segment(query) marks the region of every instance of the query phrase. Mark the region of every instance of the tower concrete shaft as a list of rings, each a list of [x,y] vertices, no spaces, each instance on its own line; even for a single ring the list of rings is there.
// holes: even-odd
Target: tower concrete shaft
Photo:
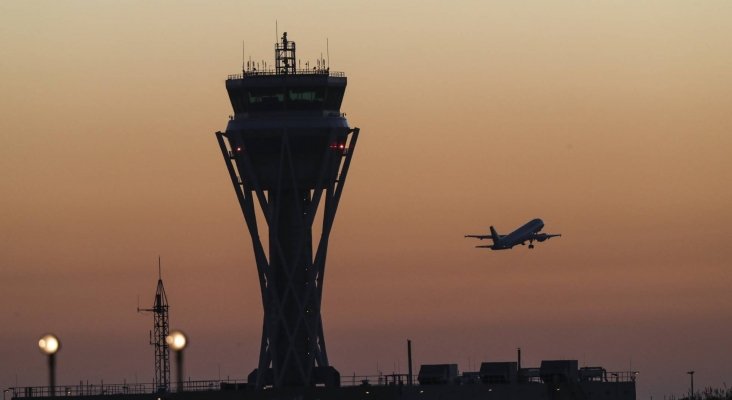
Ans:
[[[269,70],[244,69],[243,74],[228,77],[226,86],[235,114],[230,120],[225,132],[217,132],[217,138],[251,237],[260,285],[264,314],[258,368],[249,375],[249,383],[259,388],[323,384],[335,386],[340,382],[339,374],[328,362],[321,311],[321,303],[329,238],[359,133],[358,128],[351,129],[340,108],[346,85],[345,74],[330,72],[323,60],[317,62],[318,68],[295,69],[295,43],[288,41],[286,32],[281,43],[275,45],[275,69]],[[264,251],[256,207],[268,228],[269,252]],[[319,237],[313,239],[313,228],[318,216],[322,216]]]

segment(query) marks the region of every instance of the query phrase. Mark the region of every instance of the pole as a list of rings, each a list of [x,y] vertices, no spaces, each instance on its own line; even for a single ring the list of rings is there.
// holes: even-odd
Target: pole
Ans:
[[[413,378],[412,359],[412,355],[411,340],[408,339],[407,343],[408,357],[408,377],[407,382],[408,386],[412,386],[413,382]]]
[[[693,400],[694,398],[694,376],[692,372],[691,377],[691,399]]]
[[[55,353],[48,355],[49,375],[49,384],[50,396],[53,397],[55,396],[55,391],[56,381],[55,377],[56,373],[56,362]]]
[[[183,392],[183,350],[175,351],[176,363],[177,390],[177,392]]]
[[[693,400],[694,398],[694,375],[695,371],[691,370],[693,371],[686,372],[690,375],[690,392],[689,399]]]

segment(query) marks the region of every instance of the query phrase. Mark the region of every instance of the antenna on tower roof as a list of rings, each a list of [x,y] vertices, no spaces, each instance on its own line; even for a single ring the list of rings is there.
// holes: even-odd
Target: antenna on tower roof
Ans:
[[[242,72],[245,72],[246,68],[245,67],[246,60],[245,53],[245,43],[246,42],[242,41]]]
[[[158,256],[158,262],[159,276],[159,280],[162,280],[161,267],[161,258],[162,257]]]
[[[328,70],[329,68],[329,40],[330,39],[326,38],[326,50],[327,62],[326,66]]]

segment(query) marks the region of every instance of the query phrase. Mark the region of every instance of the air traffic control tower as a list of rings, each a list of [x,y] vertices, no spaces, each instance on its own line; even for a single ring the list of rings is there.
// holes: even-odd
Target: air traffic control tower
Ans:
[[[280,42],[275,44],[275,64],[273,69],[248,64],[241,74],[227,77],[226,86],[235,115],[230,119],[225,132],[216,132],[219,144],[251,237],[259,280],[264,311],[261,345],[258,366],[248,377],[248,383],[258,388],[320,385],[339,386],[340,375],[328,362],[321,311],[321,303],[329,238],[360,129],[350,127],[340,109],[347,82],[345,74],[330,71],[324,60],[298,67],[295,44],[284,33]],[[320,238],[313,238],[313,224],[322,222]],[[268,253],[264,248],[260,235],[268,235]],[[262,221],[266,222],[268,230],[264,231]]]

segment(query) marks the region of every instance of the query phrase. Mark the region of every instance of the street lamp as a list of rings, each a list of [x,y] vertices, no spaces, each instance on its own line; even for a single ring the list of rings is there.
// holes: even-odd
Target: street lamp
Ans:
[[[694,398],[694,376],[695,370],[694,372],[693,370],[686,373],[690,375],[690,394],[689,399],[693,400]]]
[[[174,351],[176,359],[177,392],[183,392],[183,351],[187,346],[188,340],[185,334],[179,330],[172,330],[166,338],[166,342],[170,348]]]
[[[56,358],[56,354],[61,347],[61,343],[55,335],[49,333],[41,337],[38,342],[38,345],[41,351],[48,356],[49,378],[50,396],[55,397],[55,380]]]

